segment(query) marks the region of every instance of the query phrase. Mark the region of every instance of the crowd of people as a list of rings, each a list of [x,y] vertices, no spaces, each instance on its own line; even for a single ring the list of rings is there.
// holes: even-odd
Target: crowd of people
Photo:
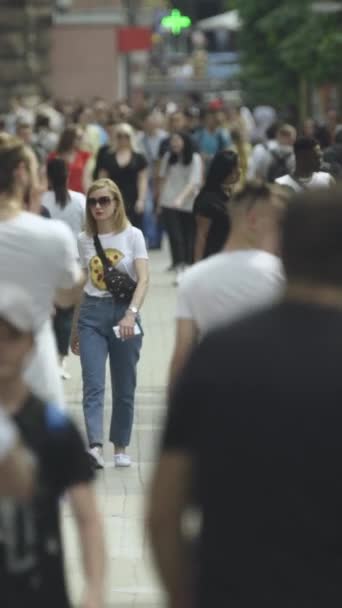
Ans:
[[[144,334],[141,313],[149,285],[149,251],[161,248],[165,232],[170,245],[170,267],[178,287],[176,340],[170,368],[168,414],[150,495],[147,520],[153,551],[172,608],[246,606],[256,600],[267,606],[334,606],[342,600],[339,565],[341,523],[338,509],[340,497],[340,346],[342,267],[342,198],[336,184],[342,178],[342,127],[332,112],[324,125],[308,121],[300,127],[289,124],[268,107],[251,110],[217,99],[205,105],[196,97],[179,104],[149,100],[134,110],[125,102],[110,105],[98,97],[91,104],[49,103],[34,105],[18,99],[0,122],[0,544],[0,587],[5,606],[70,607],[63,574],[63,553],[59,522],[60,499],[67,493],[79,530],[86,582],[83,608],[100,608],[104,601],[105,554],[102,527],[92,482],[96,470],[104,468],[103,446],[108,431],[115,468],[131,467],[129,448],[133,426],[137,371]],[[80,357],[87,446],[65,410],[62,380],[70,377],[64,363],[70,350]],[[198,538],[188,539],[182,527],[183,516],[195,505],[203,519]],[[103,429],[106,361],[110,362],[112,409],[110,429]]]

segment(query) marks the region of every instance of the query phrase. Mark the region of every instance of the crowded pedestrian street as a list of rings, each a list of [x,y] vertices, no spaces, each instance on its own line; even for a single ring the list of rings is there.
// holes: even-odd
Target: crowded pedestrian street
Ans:
[[[166,250],[151,253],[151,288],[144,308],[143,319],[145,335],[139,370],[134,429],[131,450],[133,462],[132,468],[127,470],[115,469],[109,442],[104,447],[106,468],[97,475],[96,490],[104,523],[108,549],[108,580],[106,598],[106,608],[116,607],[161,608],[165,606],[158,581],[151,564],[150,552],[144,526],[144,512],[146,497],[165,412],[165,392],[168,369],[174,337],[174,324],[170,321],[175,315],[176,290],[172,284],[172,274],[165,272],[168,261]],[[66,570],[72,594],[77,606],[83,586],[79,553],[75,540],[75,528],[66,504],[63,515],[66,550]],[[80,427],[84,428],[82,405],[82,395],[81,372],[79,359],[70,354],[67,367],[72,377],[64,385],[70,414],[75,418]],[[107,392],[105,411],[107,429],[110,410],[110,391]]]

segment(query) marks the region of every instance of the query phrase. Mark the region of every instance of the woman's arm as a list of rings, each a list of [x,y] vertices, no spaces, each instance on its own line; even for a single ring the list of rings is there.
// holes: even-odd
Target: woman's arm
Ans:
[[[136,259],[134,264],[136,272],[138,278],[137,282],[137,286],[125,315],[119,324],[121,339],[125,340],[134,336],[134,327],[136,320],[136,315],[132,309],[140,310],[142,306],[146,296],[149,284],[149,264],[147,259]]]
[[[196,193],[196,191],[200,188],[203,178],[203,167],[200,155],[198,154],[194,154],[190,173],[188,182],[184,189],[179,194],[176,198],[175,203],[175,208],[181,208],[188,197]]]
[[[196,234],[194,250],[194,261],[197,262],[203,259],[205,252],[206,245],[209,232],[212,222],[212,220],[206,217],[200,215],[196,215]]]
[[[147,194],[148,186],[148,173],[147,169],[142,169],[144,170],[139,171],[137,178],[138,194],[138,199],[135,206],[135,211],[138,213],[143,213],[144,211]]]

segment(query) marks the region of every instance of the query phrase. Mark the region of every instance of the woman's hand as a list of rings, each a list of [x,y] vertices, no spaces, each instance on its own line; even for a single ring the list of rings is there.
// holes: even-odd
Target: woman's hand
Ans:
[[[176,199],[174,201],[174,208],[177,209],[181,208],[183,205],[183,199],[179,196],[180,197],[176,197]]]
[[[121,340],[126,340],[131,338],[134,337],[134,330],[135,324],[136,318],[135,320],[135,315],[128,312],[127,312],[124,318],[119,322],[120,334]]]
[[[79,339],[77,335],[72,335],[71,340],[71,350],[74,355],[79,356],[80,356],[80,354]]]

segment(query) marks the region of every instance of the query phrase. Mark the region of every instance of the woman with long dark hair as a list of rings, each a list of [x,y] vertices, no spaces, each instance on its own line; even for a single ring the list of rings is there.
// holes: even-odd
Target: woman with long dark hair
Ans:
[[[68,169],[65,161],[60,158],[55,158],[48,161],[47,167],[48,191],[43,194],[42,199],[42,206],[48,211],[51,218],[61,220],[69,226],[75,237],[76,243],[79,233],[84,229],[85,221],[85,196],[81,193],[72,191],[68,189]],[[56,311],[54,319],[54,328],[57,344],[61,369],[61,375],[64,380],[70,377],[64,367],[64,362],[69,350],[73,313],[73,308],[67,309],[63,309],[56,307]]]
[[[191,264],[193,260],[193,235],[194,231],[193,212],[194,199],[201,185],[203,170],[202,161],[200,155],[194,151],[194,145],[189,135],[182,133],[176,133],[171,136],[168,150],[162,159],[160,171],[161,184],[160,205],[162,209],[165,226],[169,238],[172,258],[172,267],[178,271],[182,272],[186,266]]]
[[[89,162],[92,156],[90,152],[83,149],[84,133],[82,129],[79,125],[68,125],[61,135],[56,152],[50,154],[49,159],[57,158],[61,158],[67,163],[69,176],[68,181],[68,187],[72,190],[83,193],[87,190],[88,186],[89,172]]]
[[[228,202],[233,190],[235,184],[239,182],[240,176],[239,157],[233,150],[227,150],[219,153],[215,156],[209,168],[205,184],[195,201],[194,206],[194,215],[196,223],[196,233],[194,253],[195,262],[219,252],[222,248],[228,236],[229,228]]]

